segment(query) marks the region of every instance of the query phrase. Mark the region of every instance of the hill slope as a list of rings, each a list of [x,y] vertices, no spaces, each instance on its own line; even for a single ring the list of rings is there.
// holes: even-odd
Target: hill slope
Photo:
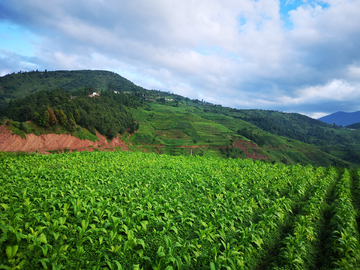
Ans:
[[[136,92],[144,89],[138,86],[137,86],[128,80],[115,73],[107,71],[91,70],[78,70],[74,71],[48,71],[44,72],[36,71],[30,72],[14,73],[1,77],[0,78],[0,107],[6,106],[10,100],[22,97],[35,92],[43,90],[50,90],[62,88],[68,91],[86,87],[91,87],[98,91],[107,90],[109,87],[113,90],[118,90]]]
[[[249,158],[266,160],[272,162],[311,164],[318,166],[327,166],[339,164],[346,165],[347,163],[324,151],[315,146],[284,137],[272,134],[261,129],[246,121],[221,114],[204,113],[203,111],[197,108],[180,104],[177,108],[153,102],[148,109],[132,109],[131,112],[138,121],[140,128],[135,134],[130,137],[129,142],[146,151],[170,154],[173,155],[188,155],[221,156],[231,158]]]
[[[120,123],[118,128],[112,129],[122,116],[116,116],[113,106],[118,106],[127,112],[129,119],[135,119],[139,128],[133,136],[122,129],[123,137],[131,150],[164,153],[175,155],[204,155],[228,157],[261,159],[274,162],[310,164],[324,166],[332,165],[353,166],[360,163],[360,133],[321,122],[299,114],[259,110],[239,110],[188,98],[166,92],[144,89],[114,73],[106,71],[56,71],[52,72],[33,72],[13,74],[0,78],[0,99],[7,105],[11,97],[26,96],[22,99],[13,100],[2,114],[17,121],[25,121],[24,112],[28,112],[26,105],[41,108],[43,115],[47,107],[62,108],[73,120],[76,108],[82,113],[77,125],[94,128],[105,136],[113,137],[124,125]],[[64,103],[54,103],[55,97],[50,96],[58,92],[65,96]],[[86,96],[93,91],[101,93],[100,98],[90,98]],[[136,103],[124,103],[124,99],[133,99]],[[103,118],[98,113],[103,110],[107,117]],[[40,102],[42,96],[49,96],[45,101]],[[93,122],[85,121],[90,114]],[[131,120],[127,128],[135,124]],[[64,90],[44,91],[61,88]],[[30,87],[34,93],[28,94]]]

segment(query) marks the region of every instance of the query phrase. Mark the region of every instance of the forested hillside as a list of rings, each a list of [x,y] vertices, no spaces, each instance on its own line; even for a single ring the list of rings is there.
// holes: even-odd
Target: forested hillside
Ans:
[[[0,78],[0,101],[3,107],[0,111],[0,116],[10,119],[8,128],[18,133],[39,132],[35,125],[41,128],[41,132],[59,133],[63,130],[77,136],[74,132],[83,128],[90,130],[94,135],[96,130],[110,139],[120,134],[133,151],[144,151],[178,155],[197,155],[220,156],[226,158],[248,158],[265,160],[273,162],[311,164],[318,166],[340,165],[346,167],[354,167],[360,165],[360,131],[324,123],[300,114],[274,111],[237,109],[209,103],[203,100],[194,100],[168,92],[145,89],[112,72],[83,70],[85,71],[55,71],[43,72],[37,71],[7,75]]]
[[[137,86],[128,80],[115,73],[107,71],[89,70],[79,70],[75,71],[38,71],[14,73],[1,77],[0,78],[0,107],[6,106],[10,100],[22,97],[29,94],[42,90],[52,90],[62,88],[68,91],[76,90],[80,88],[88,87],[92,87],[98,91],[107,90],[109,87],[113,90],[137,92],[144,89],[138,86]]]
[[[132,133],[138,128],[138,124],[126,108],[136,108],[143,105],[142,100],[136,95],[130,95],[119,92],[109,91],[104,91],[100,94],[93,88],[84,88],[70,92],[60,89],[49,91],[42,90],[19,99],[10,102],[8,106],[2,113],[10,119],[21,122],[29,121],[34,121],[40,126],[50,128],[54,126],[60,125],[71,132],[75,131],[76,125],[84,127],[95,133],[95,129],[110,138],[114,137],[118,133],[123,134],[127,128]]]

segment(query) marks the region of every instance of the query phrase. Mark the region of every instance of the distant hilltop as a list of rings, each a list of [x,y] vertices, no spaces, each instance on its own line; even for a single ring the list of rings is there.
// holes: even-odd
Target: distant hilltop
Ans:
[[[353,113],[342,112],[340,111],[335,113],[319,118],[318,120],[322,121],[329,124],[335,124],[339,126],[347,126],[355,123],[359,123],[360,121],[360,111],[352,112]]]

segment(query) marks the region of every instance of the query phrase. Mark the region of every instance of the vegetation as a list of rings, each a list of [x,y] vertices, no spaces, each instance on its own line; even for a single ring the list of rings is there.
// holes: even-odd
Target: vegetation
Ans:
[[[244,120],[223,114],[206,112],[195,106],[184,105],[180,103],[179,106],[174,107],[167,104],[160,104],[156,102],[151,102],[147,108],[132,109],[131,112],[138,121],[140,128],[136,133],[130,137],[130,142],[139,146],[146,151],[176,155],[195,155],[216,156],[236,158],[252,157],[258,159],[266,160],[272,162],[310,164],[318,166],[333,166],[337,165],[345,167],[356,167],[350,163],[356,160],[345,154],[342,161],[328,151],[322,151],[318,147],[281,136],[275,135],[265,131]],[[239,142],[249,142],[244,144]],[[353,150],[354,154],[358,153]]]
[[[80,70],[78,71],[43,71],[21,72],[9,74],[0,78],[0,107],[6,107],[10,100],[16,99],[35,92],[43,90],[53,90],[61,88],[70,91],[86,87],[92,87],[98,91],[102,91],[107,90],[110,85],[111,90],[138,92],[144,89],[135,85],[131,82],[117,74],[108,71],[92,70]]]
[[[218,159],[203,157],[175,157],[164,155],[124,152],[75,152],[55,155],[1,155],[0,170],[1,208],[0,269],[221,269],[355,269],[359,264],[359,234],[356,219],[359,210],[353,198],[359,189],[358,172],[338,169],[296,165],[272,164],[246,159]]]
[[[0,77],[0,124],[23,138],[30,133],[70,133],[80,138],[97,140],[95,130],[109,137],[120,136],[128,145],[132,152],[72,152],[66,148],[62,154],[45,155],[0,152],[0,269],[259,269],[356,269],[360,264],[360,238],[358,225],[360,206],[360,169],[356,168],[360,163],[359,131],[323,123],[302,115],[260,110],[238,110],[155,90],[146,90],[113,73],[104,71],[66,71],[44,72],[33,71]],[[252,161],[249,157],[263,161]]]
[[[13,128],[14,133],[24,136],[28,125],[33,132],[70,132],[75,135],[80,127],[88,129],[94,134],[96,130],[110,138],[122,133],[121,138],[128,143],[131,150],[136,150],[174,155],[200,155],[228,158],[243,158],[247,157],[288,164],[311,164],[317,166],[340,166],[348,168],[354,168],[360,165],[360,131],[324,123],[299,114],[259,110],[240,110],[209,103],[203,100],[191,99],[167,92],[143,89],[113,72],[84,70],[80,71],[24,72],[14,73],[0,78],[0,103],[4,106],[0,111],[0,117],[4,116],[20,124],[32,119],[31,123],[21,124],[25,130],[18,127]],[[87,97],[94,92],[101,96]],[[126,130],[133,135],[129,136]]]
[[[353,129],[360,129],[360,123],[356,123],[346,126],[346,128]]]
[[[8,107],[4,110],[4,114],[8,117],[16,121],[24,122],[29,120],[36,122],[39,126],[48,128],[60,125],[70,132],[75,132],[77,125],[87,128],[95,134],[95,128],[102,134],[111,138],[115,136],[119,133],[123,134],[127,128],[132,133],[138,128],[138,124],[125,107],[137,108],[142,104],[141,100],[135,95],[129,95],[121,93],[114,93],[114,91],[103,91],[100,96],[90,97],[88,96],[96,91],[92,88],[84,88],[72,92],[68,92],[63,89],[58,89],[51,91],[40,91],[22,98],[10,102]]]

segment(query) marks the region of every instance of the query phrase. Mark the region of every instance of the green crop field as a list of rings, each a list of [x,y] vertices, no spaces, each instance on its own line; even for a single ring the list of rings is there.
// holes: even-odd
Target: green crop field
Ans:
[[[294,165],[272,164],[258,161],[201,157],[160,155],[135,152],[76,152],[67,154],[45,155],[0,155],[0,269],[208,269],[212,270],[225,269],[360,269],[360,252],[358,224],[359,202],[359,172],[342,169]]]

